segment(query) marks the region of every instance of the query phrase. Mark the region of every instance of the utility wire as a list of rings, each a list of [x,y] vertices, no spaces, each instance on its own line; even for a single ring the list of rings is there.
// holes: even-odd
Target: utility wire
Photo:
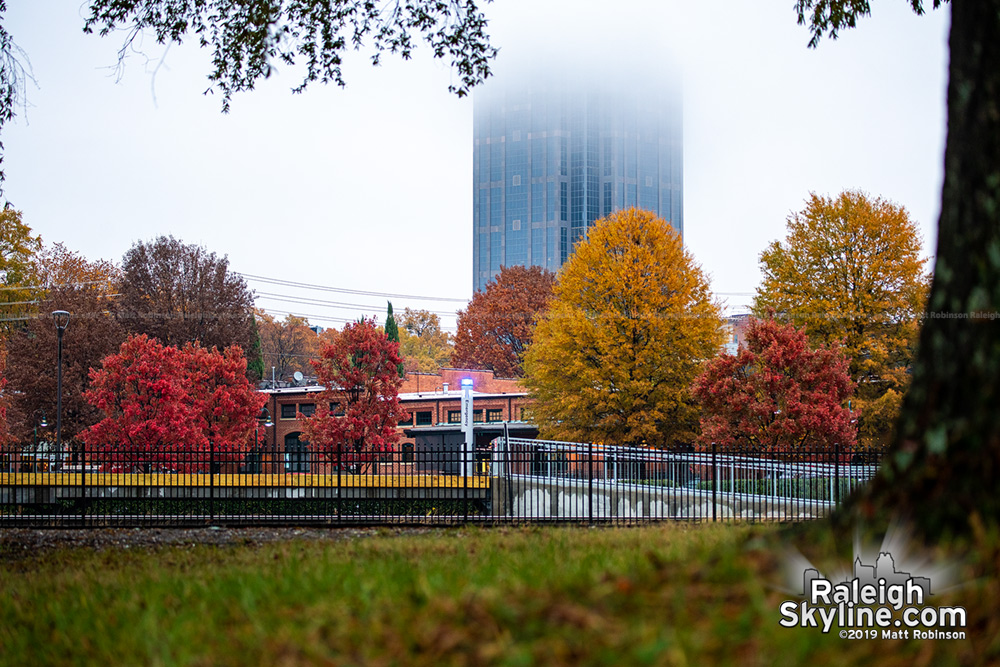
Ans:
[[[244,273],[234,272],[245,278],[256,281],[283,286],[347,294],[393,298],[462,303],[468,303],[468,299],[445,297],[424,296],[356,290],[297,282]]]

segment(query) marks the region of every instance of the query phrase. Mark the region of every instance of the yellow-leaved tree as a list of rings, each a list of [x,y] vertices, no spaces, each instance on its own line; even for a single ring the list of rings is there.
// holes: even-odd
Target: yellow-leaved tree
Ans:
[[[856,191],[844,191],[836,199],[812,193],[803,210],[788,216],[786,241],[772,243],[759,257],[764,280],[755,297],[754,312],[762,318],[774,313],[805,329],[813,345],[827,345],[839,340],[850,359],[849,374],[857,386],[853,407],[859,423],[859,442],[869,446],[888,440],[909,382],[909,372],[929,283],[929,276],[925,273],[919,231],[903,206]]]
[[[559,273],[550,309],[540,318],[526,356],[526,383],[536,400],[532,411],[543,437],[615,445],[663,447],[691,444],[697,434],[699,414],[690,391],[702,361],[717,354],[722,343],[721,317],[710,297],[708,281],[669,223],[647,211],[628,208],[596,222]]]

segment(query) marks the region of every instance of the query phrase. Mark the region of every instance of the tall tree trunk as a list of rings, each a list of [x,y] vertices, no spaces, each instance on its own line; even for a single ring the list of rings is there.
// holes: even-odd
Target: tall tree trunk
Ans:
[[[969,530],[969,519],[975,512],[991,523],[1000,520],[1000,495],[995,488],[1000,477],[1000,318],[1000,260],[1000,0],[952,0],[948,100],[948,130],[935,276],[913,372],[913,382],[904,403],[897,437],[880,476],[866,495],[853,504],[853,511],[868,518],[892,512],[908,515],[918,531],[928,540]]]

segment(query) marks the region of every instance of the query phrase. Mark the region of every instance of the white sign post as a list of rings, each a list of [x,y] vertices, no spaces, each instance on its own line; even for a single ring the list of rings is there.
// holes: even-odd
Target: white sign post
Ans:
[[[462,419],[462,429],[465,437],[464,442],[462,461],[462,475],[466,477],[473,475],[474,438],[473,413],[473,399],[472,394],[473,382],[471,378],[465,378],[461,380],[462,392],[462,407],[461,411]]]

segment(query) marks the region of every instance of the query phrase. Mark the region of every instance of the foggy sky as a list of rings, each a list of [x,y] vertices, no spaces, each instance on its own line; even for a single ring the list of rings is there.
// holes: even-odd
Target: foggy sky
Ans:
[[[29,106],[4,130],[6,195],[45,242],[59,241],[89,257],[118,261],[133,242],[167,234],[229,256],[233,270],[285,280],[372,292],[445,297],[460,301],[419,301],[393,297],[396,311],[410,305],[449,314],[471,296],[472,232],[472,101],[446,92],[456,77],[424,47],[408,63],[387,55],[378,69],[368,66],[366,54],[351,54],[344,67],[347,89],[315,85],[300,96],[288,92],[300,79],[286,66],[252,92],[236,95],[230,115],[220,114],[221,96],[205,93],[210,54],[190,44],[165,48],[148,39],[127,60],[121,81],[114,75],[121,36],[82,35],[84,7],[56,0],[10,3],[5,25],[30,58],[38,88],[29,85]],[[773,240],[783,238],[786,215],[801,208],[810,192],[833,195],[856,187],[905,205],[924,231],[926,254],[933,254],[941,185],[945,127],[948,8],[915,17],[903,1],[875,3],[875,15],[838,39],[807,50],[808,32],[798,25],[788,0],[685,2],[629,0],[625,2],[498,0],[487,8],[493,42],[502,49],[497,68],[533,66],[569,59],[583,72],[601,70],[642,83],[675,66],[684,73],[685,243],[732,307],[748,301],[759,280],[756,257]],[[326,327],[365,314],[385,318],[383,297],[304,290],[249,280],[252,289],[290,297],[358,304],[347,308],[259,299],[258,305],[274,313],[297,312]]]

